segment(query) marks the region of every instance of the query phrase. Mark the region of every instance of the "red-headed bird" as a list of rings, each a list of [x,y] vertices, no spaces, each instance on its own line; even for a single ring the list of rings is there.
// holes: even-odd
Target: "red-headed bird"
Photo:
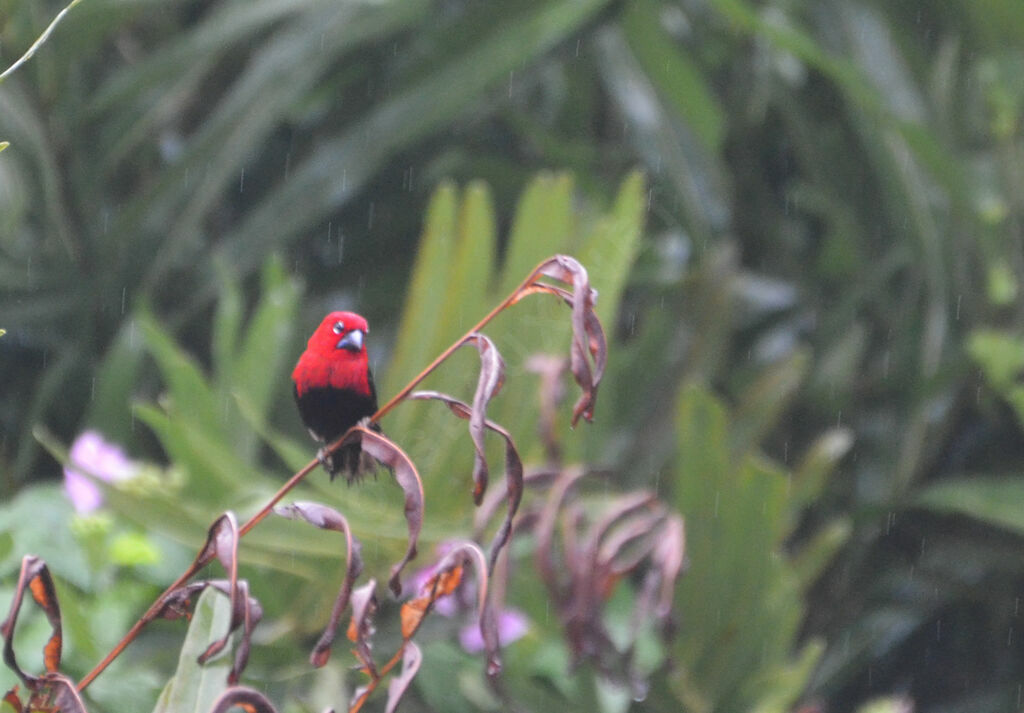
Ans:
[[[312,436],[321,443],[330,444],[353,426],[375,413],[377,409],[377,398],[364,341],[368,328],[366,320],[354,312],[338,311],[327,315],[310,338],[292,373],[295,399],[303,422]],[[375,469],[375,461],[364,454],[358,442],[343,447],[326,456],[322,451],[317,455],[333,479],[338,473],[345,473],[349,481]],[[376,430],[380,429],[374,424],[369,424]]]

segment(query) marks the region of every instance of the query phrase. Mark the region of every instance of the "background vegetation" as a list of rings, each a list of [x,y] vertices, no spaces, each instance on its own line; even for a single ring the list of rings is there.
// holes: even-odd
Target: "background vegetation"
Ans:
[[[565,249],[590,267],[611,339],[611,359],[596,423],[561,435],[566,458],[608,470],[595,492],[652,488],[687,517],[690,566],[677,595],[678,635],[667,651],[648,641],[652,687],[640,710],[790,711],[801,701],[844,712],[880,695],[905,696],[927,711],[1005,711],[1021,706],[1024,505],[1022,279],[1024,8],[1017,0],[619,0],[337,2],[331,0],[88,0],[78,5],[35,57],[0,86],[0,256],[0,489],[0,602],[8,601],[21,554],[32,551],[51,563],[69,623],[68,673],[84,674],[191,555],[216,512],[252,509],[309,452],[288,394],[287,373],[312,328],[330,307],[354,307],[369,318],[380,391],[389,394],[542,256]],[[310,675],[299,638],[323,622],[288,620],[286,602],[329,597],[334,584],[310,588],[335,545],[275,523],[243,552],[269,615],[250,670],[295,711],[339,702],[345,661]],[[428,483],[427,542],[469,525],[468,454],[457,422],[433,432],[433,406],[408,405],[383,426],[415,455]],[[508,652],[510,686],[540,711],[571,704],[621,711],[632,703],[586,670],[569,673],[558,631],[537,626]],[[526,356],[565,343],[552,326],[558,308],[526,305],[492,332],[509,362],[511,390],[494,409],[535,463],[545,454],[534,433],[536,377],[525,371]],[[76,516],[59,488],[57,455],[89,426],[149,465],[129,492],[109,488],[105,510]],[[97,710],[149,710],[174,667],[182,631],[160,626],[89,690]],[[489,705],[474,659],[438,630],[408,707],[471,710]],[[384,480],[359,488],[328,487],[321,477],[308,487],[380,537],[378,563],[401,545],[398,497]],[[27,50],[63,5],[49,0],[0,0],[0,57],[5,68]],[[515,604],[541,623],[546,597],[524,566]],[[459,391],[457,372],[430,386]]]

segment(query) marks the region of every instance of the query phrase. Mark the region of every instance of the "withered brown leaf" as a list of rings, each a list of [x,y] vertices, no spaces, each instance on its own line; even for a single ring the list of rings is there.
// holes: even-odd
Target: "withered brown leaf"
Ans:
[[[23,671],[17,663],[13,645],[14,633],[20,608],[27,589],[31,595],[33,600],[44,612],[51,628],[51,634],[44,647],[44,665],[47,673],[55,673],[59,670],[63,640],[60,610],[53,581],[45,561],[35,555],[27,555],[23,558],[15,593],[8,616],[0,626],[0,635],[4,637],[3,658],[4,662],[31,691],[35,684],[40,679]]]
[[[345,517],[334,509],[321,504],[309,502],[297,502],[292,504],[275,508],[276,514],[293,519],[302,519],[317,527],[343,533],[346,543],[346,572],[338,595],[333,606],[329,622],[310,655],[311,664],[316,667],[321,667],[328,661],[338,625],[343,613],[349,602],[355,581],[362,571],[361,544],[354,536]]]
[[[511,435],[505,428],[486,418],[481,425],[503,437],[506,444],[505,471],[506,475],[505,494],[507,501],[506,518],[496,533],[489,550],[489,571],[493,571],[494,564],[498,555],[509,539],[513,520],[518,510],[522,498],[523,488],[523,463]],[[450,411],[460,418],[472,421],[476,416],[476,411],[461,401],[444,393],[433,391],[418,391],[411,394],[409,398],[423,400],[437,400],[447,405]]]

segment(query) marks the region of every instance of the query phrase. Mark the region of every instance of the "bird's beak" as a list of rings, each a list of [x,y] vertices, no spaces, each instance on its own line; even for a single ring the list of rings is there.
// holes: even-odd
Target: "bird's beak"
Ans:
[[[361,351],[363,346],[364,332],[358,329],[354,329],[346,333],[344,337],[336,343],[336,348],[345,349],[356,352]]]

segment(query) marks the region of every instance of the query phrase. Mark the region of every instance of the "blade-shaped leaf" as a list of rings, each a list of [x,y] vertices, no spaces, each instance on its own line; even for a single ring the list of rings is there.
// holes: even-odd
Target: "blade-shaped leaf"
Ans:
[[[226,688],[230,666],[225,656],[203,664],[199,664],[199,658],[217,639],[230,624],[232,616],[232,609],[229,599],[212,587],[207,587],[198,600],[179,658],[175,675],[165,688],[158,700],[153,713],[179,713],[183,711],[209,711]]]

